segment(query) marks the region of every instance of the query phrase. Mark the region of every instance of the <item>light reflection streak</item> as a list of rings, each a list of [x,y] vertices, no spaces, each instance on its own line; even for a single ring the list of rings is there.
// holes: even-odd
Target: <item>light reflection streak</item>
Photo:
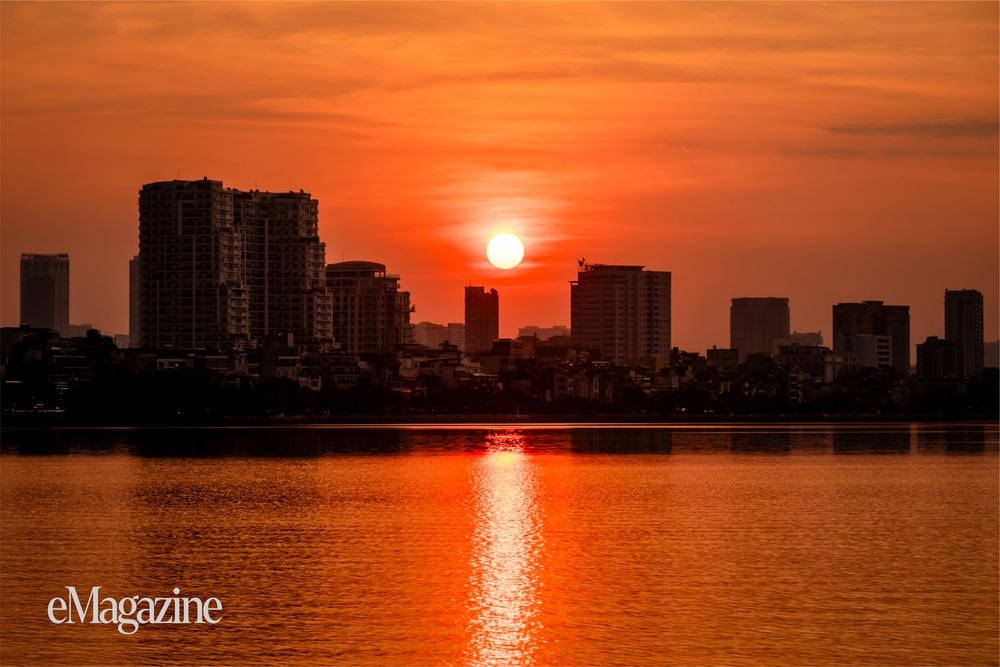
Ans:
[[[473,612],[467,662],[484,665],[512,665],[531,664],[533,660],[540,582],[537,562],[542,540],[540,510],[538,504],[538,484],[532,460],[524,451],[524,437],[518,432],[499,432],[488,435],[486,455],[479,458],[474,465],[474,492],[476,524],[473,534],[471,597]]]

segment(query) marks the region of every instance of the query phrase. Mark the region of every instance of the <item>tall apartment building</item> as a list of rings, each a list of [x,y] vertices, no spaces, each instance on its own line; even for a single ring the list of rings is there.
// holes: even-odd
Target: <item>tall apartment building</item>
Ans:
[[[571,329],[574,346],[582,349],[599,351],[602,359],[620,365],[639,358],[655,356],[666,357],[671,352],[671,273],[662,271],[645,271],[642,266],[583,264],[576,281],[571,281]]]
[[[20,323],[39,328],[47,328],[57,331],[62,338],[69,335],[69,255],[64,253],[49,254],[22,253],[20,261]]]
[[[391,352],[397,345],[413,343],[413,336],[410,318],[411,309],[409,292],[399,290],[399,275],[387,274],[385,265],[366,261],[348,261],[328,265],[326,269],[327,287],[332,299],[333,325],[333,336],[343,352],[359,354]]]
[[[891,337],[891,366],[907,376],[910,372],[910,355],[909,306],[888,306],[879,301],[866,301],[859,303],[841,303],[833,306],[834,353],[854,354],[853,336],[861,334]]]
[[[140,275],[139,256],[135,255],[129,262],[129,346],[141,348],[140,335]]]
[[[145,184],[140,192],[140,251],[138,257],[138,335],[133,345],[148,348],[221,348],[245,345],[273,334],[293,334],[296,340],[317,344],[332,339],[332,312],[325,284],[325,246],[318,239],[318,204],[306,193],[241,192],[206,178],[200,181],[174,181]]]
[[[233,224],[242,238],[244,279],[248,290],[249,306],[249,334],[251,339],[262,340],[269,336],[292,333],[297,340],[313,344],[333,338],[332,298],[326,287],[325,244],[318,239],[318,202],[305,192],[273,193],[256,191],[242,192],[233,190]]]
[[[859,368],[876,368],[892,365],[892,353],[891,336],[864,334],[858,334],[853,337],[853,353],[857,360]]]
[[[424,321],[413,326],[414,342],[429,348],[434,349],[445,343],[457,346],[460,351],[465,351],[465,325],[461,323],[449,323],[445,325]]]
[[[983,297],[978,290],[945,290],[945,339],[960,344],[963,349],[962,357],[964,375],[970,377],[979,374],[984,366],[984,340]]]
[[[499,339],[499,297],[496,289],[491,289],[488,293],[483,286],[466,286],[465,291],[465,351],[470,354],[477,354],[492,349],[492,341]]]
[[[745,362],[749,353],[774,355],[776,350],[776,341],[790,339],[790,312],[787,298],[764,297],[756,298],[732,298],[730,317],[730,347],[738,350],[740,363]]]
[[[916,371],[917,377],[923,379],[962,379],[964,371],[963,354],[962,346],[957,342],[930,336],[922,343],[916,345],[917,358]]]

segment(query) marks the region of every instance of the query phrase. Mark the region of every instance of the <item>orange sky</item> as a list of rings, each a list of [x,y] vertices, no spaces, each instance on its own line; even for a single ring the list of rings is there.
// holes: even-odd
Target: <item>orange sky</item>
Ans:
[[[501,291],[501,335],[514,335],[518,326],[569,324],[569,286],[579,258],[673,271],[673,342],[689,351],[728,345],[728,299],[739,296],[789,296],[793,330],[830,332],[832,303],[873,299],[911,305],[912,341],[943,334],[943,290],[975,287],[985,294],[987,340],[998,338],[1000,7],[997,3],[512,3],[508,4],[178,3],[49,4],[4,2],[0,4],[0,318],[5,327],[18,322],[18,253],[71,253],[71,321],[127,332],[127,261],[137,250],[137,190],[148,181],[209,177],[241,189],[305,190],[317,197],[328,261],[364,259],[386,263],[412,294],[415,321],[462,321],[462,285],[472,281]],[[489,235],[502,228],[524,239],[526,262],[507,273],[491,267],[484,256]]]

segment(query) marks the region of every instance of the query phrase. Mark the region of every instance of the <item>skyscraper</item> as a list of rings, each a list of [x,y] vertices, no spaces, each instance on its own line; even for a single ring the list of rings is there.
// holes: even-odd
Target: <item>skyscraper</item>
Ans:
[[[140,337],[140,277],[139,256],[135,255],[129,262],[129,347],[142,348]]]
[[[945,339],[961,345],[964,376],[974,376],[980,373],[984,366],[984,345],[983,296],[978,290],[949,290],[945,289]]]
[[[599,351],[602,359],[620,365],[634,359],[655,356],[666,357],[671,351],[671,273],[662,271],[647,271],[641,266],[582,264],[577,281],[571,281],[571,329],[574,346],[581,349]]]
[[[841,303],[833,306],[834,353],[854,353],[853,335],[866,334],[891,337],[891,366],[902,373],[908,375],[910,370],[909,306],[888,306],[879,301],[866,301],[859,303]]]
[[[223,348],[246,343],[249,339],[248,295],[244,274],[242,237],[233,224],[233,193],[219,182],[206,179],[201,181],[170,181],[145,184],[139,194],[140,340],[143,348]]]
[[[398,345],[412,343],[413,337],[410,315],[411,309],[409,292],[399,290],[399,275],[387,274],[385,264],[365,261],[347,261],[328,265],[326,269],[327,287],[332,299],[333,325],[333,335],[341,350],[348,353],[379,353],[390,352]]]
[[[776,340],[789,339],[790,319],[789,298],[763,297],[732,298],[730,317],[730,347],[738,350],[740,363],[745,362],[749,353],[775,355]]]
[[[497,289],[492,289],[487,293],[484,286],[466,286],[465,291],[465,351],[470,354],[477,354],[490,349],[493,341],[499,339],[499,299]]]
[[[296,341],[317,345],[332,338],[332,310],[325,277],[325,246],[318,238],[318,202],[307,193],[242,192],[207,179],[200,181],[174,181],[145,184],[140,194],[140,252],[138,258],[138,336],[133,346],[187,348],[240,346],[273,334],[293,334]]]
[[[248,292],[249,334],[251,339],[261,340],[270,335],[292,333],[297,341],[312,343],[329,340],[333,337],[332,301],[327,289],[325,246],[318,237],[318,202],[305,192],[274,193],[257,191],[243,192],[233,190],[233,223],[243,242],[243,273]]]
[[[46,254],[22,253],[20,261],[20,323],[40,328],[47,328],[57,331],[61,337],[66,337],[69,333],[69,254]]]

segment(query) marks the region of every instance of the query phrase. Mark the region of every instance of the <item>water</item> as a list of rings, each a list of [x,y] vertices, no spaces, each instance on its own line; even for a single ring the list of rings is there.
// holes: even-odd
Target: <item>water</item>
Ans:
[[[575,664],[997,664],[1000,659],[998,436],[996,425],[898,425],[871,427],[496,428],[439,428],[6,431],[0,444],[0,660],[5,664]],[[53,625],[45,607],[70,584],[85,592],[102,585],[102,596],[168,596],[178,586],[182,595],[221,598],[224,618],[216,625],[145,625],[133,636],[122,636],[113,625]]]

